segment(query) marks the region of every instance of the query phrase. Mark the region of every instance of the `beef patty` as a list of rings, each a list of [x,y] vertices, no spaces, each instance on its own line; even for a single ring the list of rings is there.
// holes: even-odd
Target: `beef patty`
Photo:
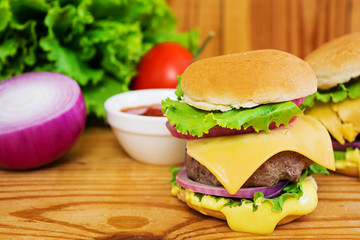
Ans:
[[[310,166],[313,162],[309,159],[302,155],[298,153],[290,151],[285,151],[277,154],[273,156],[260,166],[251,176],[245,183],[242,187],[250,187],[271,186],[277,183],[282,180],[288,180],[292,182],[297,182],[301,176],[302,170]],[[216,178],[208,169],[193,158],[186,154],[185,160],[185,164],[188,177],[193,180],[207,185],[218,186],[222,186],[220,182]]]

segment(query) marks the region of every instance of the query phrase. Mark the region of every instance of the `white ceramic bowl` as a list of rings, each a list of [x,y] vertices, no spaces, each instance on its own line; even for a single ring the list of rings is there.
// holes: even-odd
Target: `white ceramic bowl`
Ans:
[[[146,90],[136,90],[118,94],[111,97],[104,103],[108,122],[112,128],[120,144],[129,156],[138,161],[145,163],[163,165],[167,165],[183,163],[185,155],[185,140],[176,138],[171,135],[166,127],[166,117],[156,117],[144,116],[121,112],[120,110],[125,108],[149,105],[159,103],[168,97],[172,99],[176,99],[175,93],[175,89],[150,89]]]

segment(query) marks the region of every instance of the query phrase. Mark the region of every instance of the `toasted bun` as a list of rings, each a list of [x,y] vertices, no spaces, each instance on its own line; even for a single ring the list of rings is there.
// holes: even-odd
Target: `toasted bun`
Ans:
[[[313,69],[318,79],[318,88],[323,90],[331,88],[341,83],[347,83],[350,79],[360,75],[360,33],[352,33],[330,41],[324,44],[308,55],[305,59]]]
[[[335,172],[340,174],[354,177],[359,177],[359,171],[358,167],[348,167],[344,169],[337,168]]]
[[[204,59],[195,62],[188,67],[182,75],[181,86],[184,96],[183,100],[187,103],[197,108],[205,110],[216,110],[227,111],[233,108],[249,108],[261,104],[280,102],[287,101],[307,96],[315,92],[317,83],[316,77],[310,66],[306,62],[291,54],[277,50],[266,49],[234,54],[226,55]]]

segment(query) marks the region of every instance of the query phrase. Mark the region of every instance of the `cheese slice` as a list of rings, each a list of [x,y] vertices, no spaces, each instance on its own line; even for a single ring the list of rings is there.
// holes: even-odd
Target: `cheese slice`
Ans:
[[[322,122],[329,132],[339,143],[344,144],[346,139],[349,143],[355,141],[356,137],[360,132],[360,98],[354,99],[348,99],[338,103],[317,103],[314,107],[307,111],[308,115],[312,116]]]
[[[342,132],[345,139],[349,142],[353,142],[355,141],[357,136],[359,132],[355,130],[354,125],[350,123],[345,123],[341,125]]]
[[[340,119],[345,123],[351,123],[354,127],[357,132],[360,132],[360,98],[354,99],[348,99],[350,98],[338,103],[334,103],[333,102],[332,107],[337,114],[338,114]]]
[[[344,144],[345,142],[344,137],[342,131],[342,123],[335,112],[331,108],[330,104],[321,103],[317,103],[316,105],[307,112],[305,113],[319,120],[327,129],[330,133],[339,143]]]
[[[330,136],[322,124],[315,119],[309,116],[298,116],[296,120],[287,128],[283,127],[273,130],[268,133],[263,132],[211,138],[206,138],[187,141],[187,154],[194,158],[208,169],[222,184],[230,194],[235,194],[246,181],[264,162],[277,153],[284,151],[292,151],[300,153],[315,162],[331,170],[335,170],[334,158]]]

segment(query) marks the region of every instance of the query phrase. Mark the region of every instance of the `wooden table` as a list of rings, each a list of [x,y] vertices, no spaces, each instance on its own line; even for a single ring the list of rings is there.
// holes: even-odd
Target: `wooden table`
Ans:
[[[29,171],[10,171],[0,170],[0,239],[237,239],[302,239],[306,238],[319,239],[360,239],[360,183],[358,179],[332,174],[328,176],[315,176],[319,186],[319,204],[314,212],[289,224],[279,227],[270,235],[245,234],[231,231],[227,226],[226,222],[201,215],[189,208],[170,194],[170,174],[166,166],[145,165],[129,158],[123,151],[109,128],[103,127],[88,127],[73,149],[63,157],[51,165],[41,169]]]

